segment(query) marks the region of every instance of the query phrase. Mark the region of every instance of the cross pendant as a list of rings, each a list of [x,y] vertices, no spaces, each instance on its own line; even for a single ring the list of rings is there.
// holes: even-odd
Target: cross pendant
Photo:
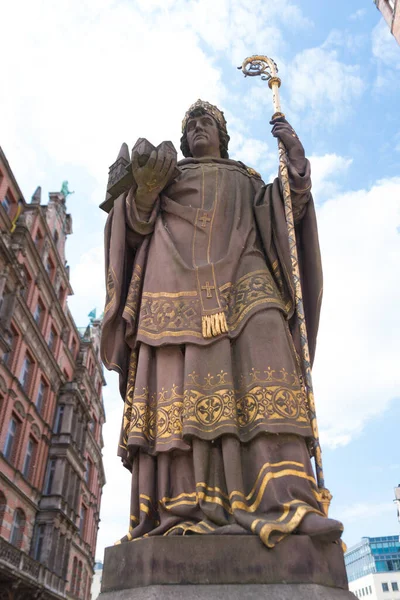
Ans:
[[[209,282],[207,281],[205,285],[200,288],[204,291],[206,291],[206,297],[208,298],[212,298],[212,290],[215,290],[215,286],[211,286]]]
[[[197,220],[201,221],[201,225],[204,229],[206,227],[207,223],[207,222],[211,221],[211,219],[208,215],[204,215]]]

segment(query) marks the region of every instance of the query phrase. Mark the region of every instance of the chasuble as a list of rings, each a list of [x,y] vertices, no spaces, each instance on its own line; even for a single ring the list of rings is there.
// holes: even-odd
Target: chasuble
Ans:
[[[257,534],[267,547],[272,547],[286,535],[296,531],[307,514],[323,515],[309,456],[309,442],[312,436],[301,367],[288,242],[280,181],[265,185],[257,173],[240,162],[218,157],[187,158],[178,163],[180,175],[161,192],[149,217],[143,218],[136,205],[134,188],[118,197],[108,219],[105,232],[107,293],[101,348],[105,367],[118,371],[124,407],[118,454],[132,474],[130,528],[122,543],[153,535],[212,534]],[[322,275],[315,215],[311,192],[309,161],[301,174],[288,164],[298,243],[310,352],[314,355],[322,291]]]

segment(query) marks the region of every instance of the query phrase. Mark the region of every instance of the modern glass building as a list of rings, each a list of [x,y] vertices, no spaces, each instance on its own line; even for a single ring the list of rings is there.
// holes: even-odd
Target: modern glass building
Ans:
[[[350,548],[345,554],[345,563],[349,582],[369,574],[396,571],[400,571],[400,535],[393,536],[373,537],[363,537],[361,542]]]

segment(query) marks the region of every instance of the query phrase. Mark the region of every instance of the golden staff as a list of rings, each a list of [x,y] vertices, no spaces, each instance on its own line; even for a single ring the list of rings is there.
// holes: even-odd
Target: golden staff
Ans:
[[[293,280],[295,292],[296,315],[299,323],[302,357],[308,406],[313,436],[313,455],[315,460],[317,484],[319,489],[319,501],[326,515],[328,515],[329,505],[333,495],[325,487],[322,460],[313,390],[310,359],[300,275],[294,223],[286,157],[286,150],[282,141],[278,140],[279,158],[279,164],[283,193],[285,213],[287,224]],[[272,91],[274,112],[271,120],[285,116],[281,111],[279,92],[281,81],[277,75],[278,71],[276,63],[271,59],[262,55],[255,55],[245,59],[241,67],[237,67],[247,76],[259,76],[267,82]]]

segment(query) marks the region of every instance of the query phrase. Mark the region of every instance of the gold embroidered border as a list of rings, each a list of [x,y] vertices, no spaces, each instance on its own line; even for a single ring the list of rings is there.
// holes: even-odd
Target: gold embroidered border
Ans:
[[[154,340],[166,337],[190,336],[202,339],[202,312],[201,303],[197,291],[192,291],[171,293],[163,292],[154,293],[144,292],[141,301],[139,334]],[[222,308],[225,313],[229,331],[234,332],[253,309],[275,306],[287,313],[292,303],[283,301],[268,270],[264,269],[252,272],[242,277],[235,283],[226,283],[219,288]],[[138,286],[132,277],[131,285],[125,310],[136,319],[136,313]]]
[[[222,371],[215,375],[209,374],[201,384],[197,372],[189,374],[183,393],[177,386],[150,395],[147,388],[133,391],[133,373],[136,368],[134,359],[130,371],[123,426],[125,444],[145,442],[151,445],[163,445],[182,440],[183,430],[194,430],[200,433],[216,433],[225,430],[231,432],[233,428],[246,434],[251,434],[255,429],[268,430],[272,424],[282,423],[292,425],[301,430],[308,430],[310,426],[306,398],[296,373],[288,373],[284,368],[277,372],[269,367],[263,373],[253,368],[248,376],[243,376],[239,387],[235,388],[231,382],[227,380],[227,373]]]
[[[106,286],[106,300],[104,312],[105,314],[111,310],[115,303],[116,298],[115,297],[116,292],[115,289],[114,277],[116,280],[116,276],[114,270],[109,266],[107,277]]]

